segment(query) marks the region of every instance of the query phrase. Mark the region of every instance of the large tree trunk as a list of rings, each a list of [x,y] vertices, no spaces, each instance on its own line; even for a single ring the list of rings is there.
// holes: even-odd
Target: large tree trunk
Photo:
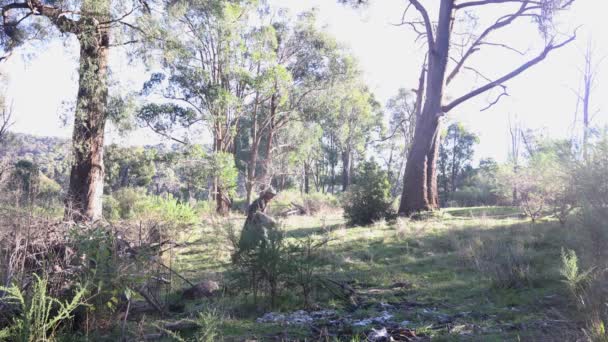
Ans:
[[[436,155],[434,146],[439,132],[439,119],[429,120],[426,116],[416,124],[415,139],[406,162],[406,166],[404,178],[404,188],[399,209],[400,214],[408,215],[417,212],[434,210],[438,208],[437,191],[436,166]]]
[[[81,19],[82,31],[79,35],[80,51],[79,84],[73,134],[72,138],[74,159],[71,170],[69,187],[66,199],[66,207],[65,214],[66,218],[76,221],[94,221],[102,218],[102,202],[104,171],[103,156],[104,134],[108,93],[107,80],[107,67],[109,47],[109,33],[107,28],[100,28],[97,20],[90,18]],[[87,6],[86,1],[83,7]]]
[[[404,180],[404,186],[399,211],[400,215],[409,215],[416,212],[433,210],[438,209],[437,182],[436,164],[438,155],[437,151],[440,125],[440,118],[443,114],[442,109],[442,102],[448,56],[452,16],[454,0],[442,0],[436,32],[436,39],[429,48],[431,52],[428,58],[428,67],[426,87],[426,96],[421,114],[417,119],[412,147],[407,159]]]

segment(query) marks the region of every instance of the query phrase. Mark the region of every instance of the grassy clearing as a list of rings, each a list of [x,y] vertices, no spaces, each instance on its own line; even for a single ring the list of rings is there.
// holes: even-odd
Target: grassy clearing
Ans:
[[[346,227],[339,214],[310,217],[290,217],[282,222],[289,238],[298,239],[313,234],[328,234],[331,238],[327,251],[325,274],[335,280],[349,283],[357,291],[357,305],[353,306],[323,293],[317,293],[319,307],[334,309],[343,314],[362,318],[378,316],[386,305],[390,305],[395,320],[426,334],[434,340],[476,340],[493,341],[516,340],[573,340],[580,336],[581,329],[560,270],[562,248],[572,244],[576,234],[574,226],[565,228],[550,220],[534,224],[519,217],[513,208],[480,208],[450,209],[424,221],[399,220],[360,227]],[[299,340],[315,338],[310,328],[256,323],[255,319],[269,309],[254,307],[247,293],[191,305],[194,311],[200,305],[219,305],[226,314],[221,326],[221,334],[225,340],[241,341],[247,338],[262,340]],[[190,279],[221,279],[230,262],[230,253],[223,229],[228,225],[215,223],[215,228],[199,228],[182,236],[186,242],[176,254],[176,267]],[[287,290],[283,294],[278,309],[285,312],[301,309],[302,301]],[[230,221],[234,227],[240,228],[243,219],[237,218]]]

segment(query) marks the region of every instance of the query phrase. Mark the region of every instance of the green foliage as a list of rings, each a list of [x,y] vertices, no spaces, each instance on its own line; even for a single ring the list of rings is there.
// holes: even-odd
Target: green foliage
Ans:
[[[479,141],[478,137],[473,133],[469,131],[461,124],[457,123],[453,123],[448,127],[446,132],[442,136],[437,164],[438,172],[438,182],[440,198],[443,203],[448,203],[452,198],[452,194],[458,190],[466,180],[467,176],[471,173],[471,162],[473,158],[474,151],[474,147]]]
[[[390,193],[390,186],[386,171],[383,170],[373,161],[362,163],[359,167],[355,183],[344,196],[343,201],[344,214],[350,223],[356,225],[368,224],[381,219],[386,218],[392,215]]]
[[[572,294],[578,300],[583,293],[593,276],[594,268],[590,268],[582,272],[579,267],[579,260],[575,251],[562,248],[561,255],[561,259],[562,263],[560,273],[563,276],[564,280]]]
[[[271,300],[271,307],[275,305],[277,297],[279,294],[282,277],[285,273],[285,263],[283,262],[286,251],[286,246],[284,240],[284,232],[272,223],[253,223],[245,226],[238,239],[235,234],[231,234],[231,239],[235,252],[232,257],[233,263],[237,268],[236,276],[246,280],[247,284],[250,285],[254,296],[254,301],[257,301],[257,295],[259,290],[266,290]]]
[[[48,280],[39,276],[34,273],[33,285],[30,294],[25,294],[18,286],[4,287],[0,286],[0,291],[3,295],[0,299],[0,303],[13,307],[17,307],[21,314],[15,317],[12,325],[4,329],[0,330],[0,339],[22,342],[55,341],[57,333],[61,326],[72,318],[74,310],[84,304],[84,297],[87,292],[86,286],[79,287],[69,301],[62,301],[56,298],[49,296],[47,292]]]
[[[501,166],[491,159],[485,159],[480,161],[479,167],[471,170],[464,175],[463,183],[454,193],[450,193],[450,200],[447,204],[450,206],[462,206],[466,207],[481,206],[487,206],[511,203],[509,197],[502,193],[499,180]]]
[[[148,196],[148,199],[138,216],[142,218],[154,219],[177,226],[191,225],[198,222],[198,217],[195,209],[189,204],[180,202],[169,195],[170,196]]]
[[[107,193],[126,187],[146,187],[152,183],[152,179],[156,172],[156,166],[157,152],[153,150],[139,147],[133,148],[125,148],[115,145],[111,145],[105,148],[104,155],[105,172],[104,183]]]
[[[232,154],[224,152],[219,152],[208,155],[207,159],[207,167],[209,178],[216,180],[216,185],[225,191],[229,196],[233,196],[235,193],[236,183],[238,175],[238,171],[235,165],[234,158]]]
[[[318,273],[320,268],[326,264],[326,260],[321,255],[320,250],[330,241],[325,237],[320,239],[314,236],[309,236],[304,239],[289,243],[287,253],[287,266],[289,281],[298,285],[301,289],[305,307],[310,307],[312,303],[312,298],[313,292],[318,281]]]
[[[557,141],[546,141],[541,143],[537,150],[530,158],[526,166],[512,172],[512,181],[519,194],[519,204],[523,211],[534,221],[547,211],[552,211],[558,218],[563,225],[569,214],[578,204],[574,187],[575,182],[571,171],[574,162],[569,143]]]
[[[68,181],[70,168],[70,142],[64,139],[49,137],[40,137],[17,133],[11,135],[12,138],[0,144],[0,159],[10,160],[13,164],[21,160],[26,160],[35,163],[43,174],[55,181],[61,186],[66,186]]]
[[[327,211],[336,211],[341,209],[339,200],[337,196],[328,193],[324,194],[319,192],[312,192],[308,194],[303,194],[299,191],[293,190],[286,190],[278,193],[276,197],[273,199],[268,208],[270,215],[277,215],[284,211],[294,203],[301,206],[306,210],[308,214],[313,215]]]
[[[174,226],[180,226],[194,224],[197,220],[198,216],[195,209],[190,204],[180,202],[170,195],[160,196],[146,194],[144,189],[138,188],[124,188],[117,191],[111,196],[106,196],[104,203],[104,214],[107,219],[119,219],[152,220],[171,224]]]
[[[196,331],[192,337],[184,337],[178,332],[176,332],[166,329],[160,325],[156,324],[155,326],[174,340],[180,342],[213,342],[221,340],[221,334],[220,327],[223,322],[224,318],[223,314],[217,309],[213,308],[211,309],[207,309],[202,312],[199,312],[198,316],[194,319],[186,319],[185,322],[191,322],[197,326]]]
[[[27,160],[19,160],[14,166],[10,182],[9,183],[9,189],[13,191],[18,199],[18,203],[21,205],[33,205],[36,197],[38,195],[40,182],[40,170],[36,164]]]
[[[320,238],[310,236],[302,240],[287,240],[283,230],[272,224],[262,224],[254,223],[245,227],[238,238],[232,230],[229,236],[235,251],[231,258],[235,267],[233,275],[245,286],[252,290],[255,302],[257,303],[258,292],[266,293],[270,297],[271,307],[276,307],[276,301],[285,286],[295,285],[300,288],[304,306],[309,307],[312,303],[313,292],[317,284],[319,270],[325,263],[321,251],[328,241],[326,237]]]
[[[118,217],[122,219],[129,219],[134,218],[136,214],[144,212],[147,200],[147,197],[144,189],[138,188],[123,188],[113,193],[112,199],[103,204],[106,208],[105,211],[109,217]]]

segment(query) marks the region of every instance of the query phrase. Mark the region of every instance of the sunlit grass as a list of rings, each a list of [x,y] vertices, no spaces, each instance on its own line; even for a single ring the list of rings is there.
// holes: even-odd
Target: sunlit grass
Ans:
[[[378,310],[372,303],[417,304],[397,312],[397,319],[410,321],[412,326],[438,339],[458,340],[467,337],[444,327],[437,328],[437,315],[449,316],[456,323],[475,328],[474,334],[483,340],[516,340],[518,336],[524,340],[547,335],[541,328],[541,321],[546,318],[546,310],[560,310],[569,306],[563,295],[568,292],[560,277],[560,251],[569,235],[554,221],[534,224],[519,217],[513,208],[480,207],[476,208],[450,208],[426,220],[400,219],[388,222],[378,222],[369,226],[348,227],[339,213],[320,216],[293,216],[279,220],[289,239],[300,239],[310,235],[327,235],[330,240],[327,249],[327,265],[320,271],[335,280],[348,282],[356,288],[364,305],[354,310],[339,300],[326,298],[317,302],[318,307],[346,310],[352,315],[363,316],[373,315]],[[176,263],[179,268],[191,277],[204,277],[226,271],[230,263],[229,247],[222,227],[197,227],[197,234],[183,232],[191,241],[178,253]],[[259,337],[283,331],[283,327],[252,323],[264,312],[240,301],[248,299],[241,296],[230,301],[234,312],[239,312],[223,323],[224,336],[233,339]],[[514,261],[506,254],[492,249],[515,248],[529,264],[524,280],[511,282],[509,273]],[[302,309],[300,300],[286,293],[281,304],[283,310],[291,311]],[[288,331],[301,338],[308,332],[291,326]],[[242,218],[236,217],[230,222],[236,230],[241,230]],[[560,327],[554,327],[550,335],[559,332]]]

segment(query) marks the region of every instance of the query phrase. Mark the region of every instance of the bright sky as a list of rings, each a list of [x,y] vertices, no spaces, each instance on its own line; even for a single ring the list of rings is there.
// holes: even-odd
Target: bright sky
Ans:
[[[477,158],[491,157],[504,161],[508,148],[508,115],[517,115],[527,128],[545,128],[550,135],[562,138],[570,133],[576,105],[574,92],[580,84],[580,69],[583,64],[583,53],[589,40],[593,40],[597,60],[608,54],[608,40],[602,32],[608,32],[608,23],[604,18],[608,5],[605,1],[576,0],[572,11],[560,18],[560,28],[565,34],[580,26],[577,40],[570,46],[553,52],[547,60],[507,84],[510,96],[501,100],[499,104],[484,112],[478,111],[492,99],[483,95],[451,112],[449,120],[461,121],[480,136],[481,143],[477,148]],[[337,39],[347,45],[359,60],[365,79],[380,101],[384,103],[401,87],[416,88],[424,46],[414,43],[414,34],[408,27],[391,25],[399,21],[407,0],[374,0],[369,8],[357,10],[337,4],[336,0],[270,0],[274,6],[286,7],[295,13],[314,7],[318,7],[320,21]],[[70,137],[71,133],[70,117],[66,126],[62,121],[66,106],[62,103],[74,100],[77,80],[76,63],[77,47],[73,39],[58,39],[36,55],[25,58],[14,57],[2,67],[9,78],[7,95],[12,102],[16,120],[15,131],[41,135]],[[509,42],[524,50],[531,49],[528,58],[512,53],[494,49],[479,52],[470,64],[490,76],[500,76],[533,55],[539,45],[530,40],[532,29],[527,23],[515,26],[497,37],[496,41]],[[111,62],[114,78],[120,78],[124,87],[138,88],[147,76],[143,69],[125,64],[118,53],[114,53]],[[592,108],[605,111],[597,115],[595,123],[606,123],[608,98],[604,96],[608,85],[608,60],[600,68],[597,80],[598,86],[592,98]],[[108,141],[131,144],[143,144],[155,141],[153,133],[138,131],[123,139],[110,130]],[[448,88],[446,97],[457,97],[480,83],[463,73],[461,80]],[[489,18],[496,18],[496,11],[483,12]],[[433,4],[436,0],[427,0],[423,3]]]

